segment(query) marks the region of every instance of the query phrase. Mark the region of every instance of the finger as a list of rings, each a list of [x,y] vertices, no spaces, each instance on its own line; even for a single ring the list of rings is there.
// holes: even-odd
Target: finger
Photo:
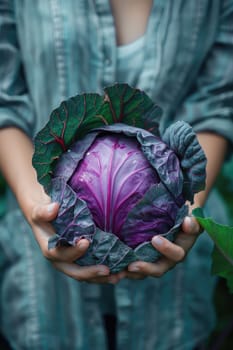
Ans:
[[[33,230],[37,241],[43,253],[44,257],[50,260],[57,261],[65,261],[72,262],[78,259],[85,254],[90,244],[90,243],[87,239],[83,239],[79,240],[75,246],[62,246],[48,249],[48,244],[49,238],[55,234],[54,229],[51,224],[47,223],[40,223],[34,225]]]
[[[75,246],[55,247],[57,248],[48,249],[48,242],[46,243],[46,247],[44,251],[43,251],[46,258],[53,261],[73,262],[77,260],[85,254],[90,244],[90,242],[86,239],[81,239]]]
[[[187,252],[191,249],[198,237],[198,235],[187,235],[186,233],[180,232],[177,236],[174,242],[176,244],[180,246],[184,251],[184,252],[186,256]]]
[[[194,244],[199,235],[203,232],[202,228],[194,217],[192,217],[187,216],[184,220],[182,226],[183,233],[182,231],[178,234],[174,243],[175,243],[180,246],[184,249],[185,253],[187,253]]]
[[[163,237],[159,236],[154,236],[152,239],[152,245],[164,256],[175,262],[179,262],[179,261],[183,260],[184,256],[185,256],[185,252],[182,246],[178,245],[177,242],[177,241],[174,243],[170,241]]]
[[[141,272],[139,273],[145,276],[160,277],[177,264],[169,259],[162,257],[155,262],[153,263],[149,263],[141,261],[135,262],[137,263],[132,263],[130,267],[129,265],[129,270],[131,270],[135,271],[136,270]]]
[[[194,217],[190,216],[186,216],[182,224],[182,229],[185,233],[189,234],[193,234],[196,235],[202,232],[203,230],[196,219]]]
[[[60,271],[72,278],[79,281],[90,281],[99,277],[109,276],[109,270],[107,266],[103,265],[99,265],[87,267],[81,267],[77,264],[73,263],[59,262],[53,262],[53,266]]]
[[[41,204],[34,207],[32,213],[32,220],[35,222],[45,221],[46,222],[52,221],[57,216],[59,208],[59,203],[55,202],[51,203],[45,204]]]

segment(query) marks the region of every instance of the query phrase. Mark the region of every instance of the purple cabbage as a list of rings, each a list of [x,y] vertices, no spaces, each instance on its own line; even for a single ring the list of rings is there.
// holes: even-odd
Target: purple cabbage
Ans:
[[[79,264],[107,263],[114,273],[124,267],[130,262],[140,259],[151,261],[160,255],[152,247],[150,241],[154,235],[160,234],[172,240],[179,229],[183,219],[187,212],[186,200],[192,200],[194,192],[193,188],[197,189],[199,180],[205,176],[200,171],[203,167],[204,157],[200,163],[200,153],[195,162],[197,141],[190,126],[183,122],[176,122],[165,135],[170,134],[175,128],[178,139],[186,134],[186,140],[176,152],[169,148],[169,139],[166,144],[162,139],[142,129],[119,123],[94,130],[81,140],[74,143],[71,148],[60,157],[54,172],[50,193],[53,199],[59,202],[64,203],[54,224],[58,234],[50,241],[50,247],[66,244],[73,244],[83,237],[90,239],[92,243],[91,247],[85,257],[78,260]],[[192,172],[189,167],[185,173],[181,163],[187,164],[186,153],[192,160]],[[112,254],[115,248],[117,253]],[[195,150],[194,155],[190,150]]]
[[[78,240],[84,237],[90,240],[91,244],[86,254],[76,262],[80,265],[106,264],[113,273],[123,269],[130,263],[138,260],[153,261],[160,256],[151,243],[152,236],[159,234],[173,241],[188,210],[186,201],[193,201],[194,194],[203,189],[205,185],[205,174],[206,158],[191,127],[187,123],[180,121],[173,124],[161,135],[159,131],[159,120],[158,109],[145,94],[124,84],[117,84],[106,90],[107,94],[102,101],[98,95],[77,95],[77,100],[71,99],[52,113],[49,123],[37,134],[33,163],[39,179],[52,199],[60,203],[59,213],[53,223],[56,233],[49,241],[49,247],[56,247],[62,245],[75,245]]]
[[[75,191],[78,197],[85,201],[92,215],[95,225],[104,231],[110,232],[118,236],[124,243],[133,248],[144,242],[149,241],[156,234],[162,234],[169,231],[174,225],[176,217],[179,207],[185,203],[182,195],[177,204],[177,198],[169,198],[167,194],[163,199],[158,198],[158,203],[146,205],[140,210],[140,216],[133,214],[129,215],[152,186],[162,186],[161,181],[157,172],[151,165],[143,153],[137,140],[130,138],[126,136],[109,134],[105,134],[97,137],[85,154],[84,157],[75,170],[68,183],[71,188]],[[166,166],[172,167],[171,176],[176,172],[175,178],[179,176],[180,170],[179,161],[174,152],[168,149],[164,143],[160,140],[161,148],[166,148]]]
[[[149,189],[152,185],[160,182],[157,172],[152,168],[140,149],[139,143],[133,139],[125,136],[106,134],[108,135],[99,136],[88,150],[67,184],[76,192],[77,196],[86,202],[95,223],[101,230],[116,234],[121,240],[133,248],[146,240],[150,240],[151,235],[146,235],[146,224],[139,240],[138,234],[135,234],[135,228],[131,229],[126,232],[124,225],[128,214]]]

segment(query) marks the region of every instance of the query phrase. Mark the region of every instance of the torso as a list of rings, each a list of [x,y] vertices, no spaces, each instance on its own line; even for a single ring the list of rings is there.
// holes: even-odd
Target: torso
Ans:
[[[110,0],[113,15],[115,23],[116,33],[116,37],[117,45],[125,45],[130,43],[134,41],[145,34],[149,16],[151,11],[153,0]]]
[[[48,116],[52,109],[59,105],[60,101],[83,91],[92,91],[102,94],[104,88],[118,81],[117,73],[118,65],[115,35],[119,46],[130,44],[141,37],[146,36],[143,51],[144,59],[142,68],[136,82],[129,79],[128,83],[143,90],[163,108],[163,129],[169,125],[171,121],[185,113],[185,119],[190,123],[196,114],[178,109],[182,107],[183,100],[191,90],[204,59],[209,52],[215,38],[219,24],[218,6],[209,0],[193,1],[180,1],[178,6],[175,1],[131,0],[96,0],[96,6],[90,1],[82,1],[68,0],[64,2],[57,1],[39,2],[33,2],[21,0],[14,2],[15,16],[18,29],[17,36],[21,50],[22,60],[27,81],[27,87],[22,87],[21,91],[28,89],[30,98],[34,103],[33,118],[26,112],[27,124],[35,123],[34,130],[28,132],[33,133],[43,126],[47,121]],[[128,67],[134,67],[134,62],[130,61]],[[12,69],[10,60],[8,69]],[[113,7],[110,13],[110,3]],[[113,18],[116,22],[113,28]]]

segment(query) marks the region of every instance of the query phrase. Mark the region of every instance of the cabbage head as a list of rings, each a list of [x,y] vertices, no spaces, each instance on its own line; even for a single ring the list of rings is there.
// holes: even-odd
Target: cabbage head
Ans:
[[[188,210],[186,201],[193,201],[194,194],[204,189],[206,160],[205,156],[190,125],[182,121],[177,121],[161,133],[160,128],[161,109],[142,91],[133,88],[126,84],[116,84],[105,89],[104,97],[97,94],[83,94],[70,98],[53,111],[48,122],[35,138],[35,151],[33,157],[33,164],[37,172],[38,179],[52,199],[60,203],[59,213],[53,223],[56,233],[49,241],[49,247],[75,245],[79,239],[86,237],[91,243],[86,255],[76,261],[80,265],[106,264],[113,273],[122,270],[130,263],[139,260],[154,262],[160,255],[151,244],[152,237],[159,234],[173,241]]]

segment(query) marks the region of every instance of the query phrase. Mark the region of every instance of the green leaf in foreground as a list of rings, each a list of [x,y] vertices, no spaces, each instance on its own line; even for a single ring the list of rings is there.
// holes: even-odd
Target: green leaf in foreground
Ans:
[[[199,223],[205,230],[209,235],[214,242],[215,246],[213,251],[212,260],[212,273],[221,276],[227,280],[227,284],[231,293],[233,293],[233,227],[225,225],[220,224],[215,222],[210,218],[205,218],[201,209],[197,207],[192,213],[195,217]]]

